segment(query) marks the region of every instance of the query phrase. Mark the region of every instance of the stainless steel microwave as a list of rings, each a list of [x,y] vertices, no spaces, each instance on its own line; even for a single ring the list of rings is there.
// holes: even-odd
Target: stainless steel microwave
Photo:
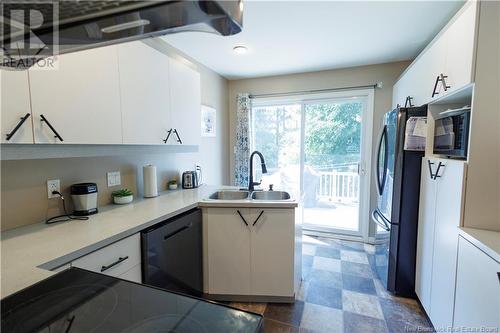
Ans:
[[[464,107],[459,109],[443,111],[435,121],[434,136],[434,143],[433,150],[434,154],[443,155],[454,158],[467,159],[470,122],[470,107]]]

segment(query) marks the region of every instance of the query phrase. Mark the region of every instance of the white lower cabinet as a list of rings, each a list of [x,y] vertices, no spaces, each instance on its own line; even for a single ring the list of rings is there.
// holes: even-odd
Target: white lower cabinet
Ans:
[[[258,208],[206,208],[205,217],[206,261],[208,285],[208,293],[218,295],[241,295],[264,296],[293,297],[294,293],[294,252],[295,230],[294,209]]]
[[[138,264],[124,273],[118,276],[119,278],[130,281],[138,283],[142,283],[142,271],[141,264]]]
[[[431,281],[432,273],[432,266],[434,243],[435,214],[436,208],[436,196],[437,182],[433,180],[429,166],[430,160],[424,158],[422,161],[421,172],[420,200],[419,205],[419,218],[417,244],[415,287],[416,294],[427,313],[430,313]]]
[[[251,278],[252,293],[256,295],[262,295],[271,296],[276,295],[293,297],[294,293],[294,242],[295,240],[294,209],[249,209],[249,221],[258,221],[252,226],[251,239]]]
[[[500,275],[500,264],[467,240],[459,236],[456,290],[454,316],[454,327],[481,328],[497,328],[489,331],[496,331],[500,326]]]
[[[453,325],[453,311],[455,287],[458,233],[458,228],[461,224],[463,201],[463,193],[465,178],[465,162],[447,159],[423,158],[422,171],[417,248],[416,281],[416,292],[435,328],[443,328]]]
[[[250,230],[249,226],[245,225],[238,214],[238,209],[222,208],[207,208],[207,219],[204,227],[206,228],[206,236],[208,276],[208,292],[211,294],[242,294],[249,295],[251,292],[250,275]],[[239,209],[242,215],[248,215],[246,209]]]
[[[77,259],[72,262],[70,266],[81,268],[92,271],[137,282],[141,283],[141,251],[140,234],[138,233],[107,246]]]

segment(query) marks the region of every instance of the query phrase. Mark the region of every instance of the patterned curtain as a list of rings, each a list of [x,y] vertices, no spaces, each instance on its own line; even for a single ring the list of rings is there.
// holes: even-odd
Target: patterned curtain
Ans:
[[[237,115],[236,138],[234,181],[234,185],[244,187],[248,186],[249,170],[250,142],[251,142],[250,135],[250,123],[251,101],[250,95],[246,93],[242,93],[237,95]]]

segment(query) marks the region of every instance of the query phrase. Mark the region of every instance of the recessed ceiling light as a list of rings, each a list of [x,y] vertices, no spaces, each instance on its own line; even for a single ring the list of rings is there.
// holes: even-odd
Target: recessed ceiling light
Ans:
[[[237,54],[245,54],[247,51],[248,50],[246,46],[240,45],[233,47],[233,51]]]

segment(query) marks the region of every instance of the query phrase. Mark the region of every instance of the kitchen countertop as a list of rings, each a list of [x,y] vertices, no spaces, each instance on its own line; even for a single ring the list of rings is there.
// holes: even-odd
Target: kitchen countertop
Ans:
[[[500,232],[479,229],[471,228],[461,227],[459,233],[463,237],[487,254],[499,263],[500,263]]]
[[[206,199],[210,194],[220,189],[235,189],[230,187],[204,185],[196,189],[169,191],[161,193],[158,197],[146,199],[139,199],[130,204],[122,206],[111,205],[100,209],[100,213],[90,216],[89,220],[83,221],[76,220],[52,225],[40,223],[2,232],[0,244],[1,248],[1,283],[0,298],[4,297],[31,285],[54,274],[51,270],[73,261],[73,260],[179,214],[199,206],[207,207],[211,206],[222,207],[251,207],[290,208],[297,207],[297,202],[292,200],[288,201],[212,200]]]

